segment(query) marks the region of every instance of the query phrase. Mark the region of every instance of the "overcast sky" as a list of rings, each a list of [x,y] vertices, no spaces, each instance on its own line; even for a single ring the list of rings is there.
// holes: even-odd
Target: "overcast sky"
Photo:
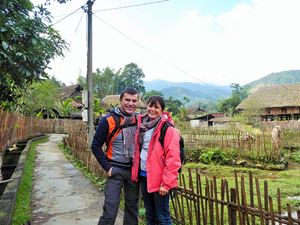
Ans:
[[[103,11],[99,10],[151,2],[156,0],[96,0],[94,5],[93,28],[93,71],[97,68],[103,69],[108,66],[116,70],[132,62],[136,63],[144,72],[147,80],[162,79],[173,81],[187,81],[211,83],[225,85],[232,83],[238,83],[242,85],[260,78],[273,72],[295,69],[300,69],[299,63],[300,45],[300,21],[300,0],[171,0],[144,6]],[[47,6],[54,17],[53,23],[59,22],[54,26],[66,41],[70,43],[70,51],[65,53],[65,58],[54,60],[51,64],[52,69],[48,73],[67,84],[75,83],[79,75],[86,76],[86,16],[81,9],[63,20],[64,16],[73,12],[87,1],[73,0],[64,4],[59,4],[52,0],[51,6]],[[44,2],[46,0],[33,0],[35,4]]]

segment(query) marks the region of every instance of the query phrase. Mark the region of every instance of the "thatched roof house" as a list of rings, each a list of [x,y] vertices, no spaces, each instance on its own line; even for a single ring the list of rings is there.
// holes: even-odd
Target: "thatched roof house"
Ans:
[[[65,100],[69,98],[72,98],[77,104],[81,104],[82,107],[82,95],[83,87],[81,85],[77,84],[75,85],[65,86],[60,88],[60,98],[61,100]]]
[[[186,109],[188,116],[189,119],[194,119],[199,117],[207,113],[207,111],[199,106],[189,106],[191,107],[187,107]]]
[[[120,95],[108,95],[102,99],[99,105],[107,110],[109,110],[119,105],[120,99],[119,101]],[[139,98],[138,106],[137,107],[138,111],[140,111],[144,109],[146,109],[146,104]]]
[[[82,100],[82,94],[83,88],[81,85],[77,84],[75,85],[65,86],[60,88],[60,100],[64,101],[65,100],[69,98],[71,98],[73,107],[76,108],[70,115],[69,117],[72,119],[82,119],[81,109],[84,107]]]
[[[209,113],[190,120],[191,127],[207,127],[215,125],[212,119],[220,118],[224,118],[225,115],[222,113]]]
[[[276,118],[283,120],[298,119],[300,118],[300,84],[289,84],[291,85],[286,85],[266,86],[258,88],[258,89],[236,107],[236,110],[240,111],[243,110],[260,109],[262,118],[266,120],[272,120]]]

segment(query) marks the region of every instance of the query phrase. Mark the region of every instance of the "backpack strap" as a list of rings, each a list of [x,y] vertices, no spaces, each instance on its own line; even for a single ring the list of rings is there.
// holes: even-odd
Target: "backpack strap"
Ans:
[[[113,113],[111,113],[111,115],[113,118],[115,122],[115,127],[109,135],[106,142],[108,144],[111,140],[112,138],[118,131],[128,127],[135,126],[136,126],[137,122],[137,119],[135,115],[135,121],[134,123],[124,124],[121,125],[121,121],[120,116]]]
[[[169,126],[170,128],[170,126],[174,127],[173,124],[167,121],[167,122],[164,123],[161,129],[161,133],[159,139],[159,141],[164,148],[164,140],[166,133],[166,132]]]
[[[115,126],[111,133],[109,135],[106,142],[107,144],[108,146],[108,144],[111,140],[112,138],[120,128],[120,116],[118,116],[113,113],[111,113],[111,115],[113,118],[115,122]]]

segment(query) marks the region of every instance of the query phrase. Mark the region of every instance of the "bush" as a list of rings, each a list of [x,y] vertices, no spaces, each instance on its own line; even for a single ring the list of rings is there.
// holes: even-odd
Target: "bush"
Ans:
[[[200,156],[199,158],[200,162],[201,162],[205,164],[212,164],[227,165],[231,164],[234,159],[236,159],[236,157],[237,155],[235,150],[227,151],[226,152],[223,150],[219,148],[210,148],[202,151]]]

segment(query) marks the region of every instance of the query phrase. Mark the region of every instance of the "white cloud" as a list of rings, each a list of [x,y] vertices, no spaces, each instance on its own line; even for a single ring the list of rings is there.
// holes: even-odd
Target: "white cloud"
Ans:
[[[211,82],[221,84],[237,83],[244,84],[252,81],[273,72],[292,69],[299,69],[300,32],[298,28],[300,0],[255,0],[250,4],[239,4],[230,10],[216,16],[207,16],[201,15],[201,11],[197,9],[182,12],[179,20],[173,22],[173,24],[165,23],[158,24],[156,29],[148,29],[147,23],[129,11],[116,11],[96,15],[111,24],[116,28],[143,45],[146,49],[139,47],[94,17],[94,68],[103,68],[107,66],[117,69],[131,62],[136,62],[145,72],[147,81],[156,78],[177,81],[196,81]],[[83,76],[86,72],[85,27],[84,21],[74,36],[74,31],[78,22],[74,20],[74,27],[56,27],[68,33],[70,38],[74,38],[71,51],[62,62],[53,64],[53,73],[56,73],[58,78],[68,82],[71,80],[75,81],[80,67]],[[151,15],[145,13],[145,17],[155,16],[155,12]],[[181,68],[192,76],[180,72]],[[71,37],[69,30],[73,30]],[[62,72],[66,78],[62,79]],[[167,12],[172,6],[171,2]],[[150,24],[154,28],[156,24]]]

